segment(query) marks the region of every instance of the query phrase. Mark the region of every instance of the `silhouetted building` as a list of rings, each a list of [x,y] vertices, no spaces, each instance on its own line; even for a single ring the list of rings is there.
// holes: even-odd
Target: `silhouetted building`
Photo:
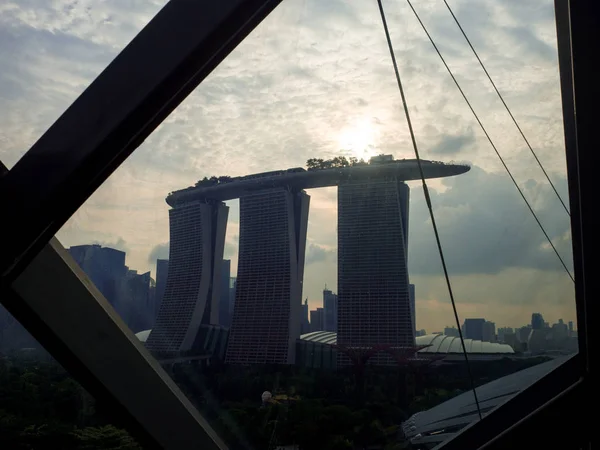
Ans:
[[[72,246],[68,250],[73,258],[111,305],[116,308],[118,300],[121,281],[126,274],[127,270],[125,263],[126,252],[94,244],[92,245],[86,245]]]
[[[463,326],[463,337],[466,339],[472,339],[476,340],[483,341],[483,330],[484,324],[486,320],[482,318],[469,318],[465,320]]]
[[[515,351],[521,351],[520,343],[515,332],[505,332],[503,335],[503,343],[510,345]]]
[[[338,190],[338,324],[337,343],[347,347],[366,347],[382,344],[397,347],[413,346],[415,342],[409,288],[409,279],[407,267],[409,187],[395,177],[378,177],[371,179],[352,179],[340,183]],[[380,352],[370,360],[374,364],[395,365],[390,356]],[[339,354],[339,364],[344,365],[350,364],[349,358]]]
[[[487,321],[483,323],[482,327],[482,341],[487,342],[495,342],[496,340],[496,336],[495,323],[493,322]]]
[[[230,300],[230,284],[231,262],[230,260],[222,260],[221,277],[221,284],[219,304],[219,323],[221,326],[228,327],[231,325]]]
[[[222,202],[208,200],[177,204],[169,211],[170,234],[169,266],[166,287],[155,325],[146,342],[146,347],[151,351],[169,354],[192,350],[201,324],[218,324],[221,281],[221,273],[226,226],[229,208]]]
[[[415,285],[413,284],[409,284],[409,298],[411,310],[411,317],[413,329],[413,331],[416,336],[416,306],[415,301],[416,303],[415,294]]]
[[[533,313],[532,315],[531,324],[531,328],[535,330],[536,329],[540,329],[544,328],[545,323],[542,314],[538,313]]]
[[[134,270],[129,270],[122,279],[119,289],[119,300],[115,308],[123,320],[134,333],[151,328],[154,324],[154,298],[152,298],[151,292],[154,285],[154,281],[151,277],[149,271],[143,274],[139,274]]]
[[[310,332],[324,331],[324,308],[318,308],[315,310],[310,310]]]
[[[505,340],[505,336],[506,334],[510,334],[514,335],[514,329],[510,327],[502,327],[497,330],[497,333],[498,341],[507,343]]]
[[[324,289],[323,292],[323,307],[324,313],[323,330],[337,332],[337,325],[338,303],[338,296],[330,290]]]
[[[416,337],[425,336],[427,334],[425,329],[419,329],[421,330],[417,330],[415,334]],[[432,333],[435,334],[437,333]]]
[[[235,304],[235,298],[237,282],[237,278],[235,277],[230,277],[229,284],[229,306],[230,316],[232,319],[234,310]]]
[[[444,332],[443,334],[447,336],[458,337],[459,337],[459,330],[455,327],[446,327],[444,328]]]
[[[307,298],[303,304],[302,303],[301,314],[301,335],[305,334],[310,332],[309,311],[308,303],[308,299]]]
[[[156,264],[156,279],[155,302],[155,307],[154,316],[156,319],[163,298],[166,287],[168,272],[168,266],[169,262],[168,259],[157,259]]]
[[[526,344],[529,340],[529,336],[531,333],[532,328],[531,325],[527,325],[520,328],[516,331],[517,338],[519,342]]]
[[[295,192],[282,188],[275,188],[240,197],[240,222],[239,255],[235,304],[226,357],[227,362],[235,364],[257,364],[274,363],[293,364],[295,360],[296,340],[300,335],[301,322],[300,318],[306,237],[310,197],[303,191]]]
[[[573,323],[574,322],[570,321],[568,323],[569,334],[570,336],[573,335],[574,329]]]
[[[135,332],[150,328],[153,324],[155,316],[155,305],[156,299],[154,281],[150,276],[150,272],[138,275],[136,270],[129,270],[125,264],[126,252],[93,244],[73,246],[68,249],[69,253],[112,306],[131,330]]]

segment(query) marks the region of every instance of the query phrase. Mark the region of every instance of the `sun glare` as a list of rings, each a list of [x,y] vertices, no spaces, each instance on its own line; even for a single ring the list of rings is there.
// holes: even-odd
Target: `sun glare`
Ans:
[[[371,123],[368,119],[362,118],[355,121],[341,130],[339,134],[339,139],[340,150],[347,156],[367,160],[371,157],[377,154],[375,147],[375,131]]]

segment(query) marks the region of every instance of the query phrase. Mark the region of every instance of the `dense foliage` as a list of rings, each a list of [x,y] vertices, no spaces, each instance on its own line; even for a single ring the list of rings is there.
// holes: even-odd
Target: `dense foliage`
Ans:
[[[96,409],[94,400],[55,362],[19,357],[3,357],[0,361],[0,449],[42,449],[86,450],[91,449],[132,450],[142,449],[126,431],[110,424]]]
[[[221,366],[201,367],[197,365],[174,365],[170,374],[186,394],[204,414],[232,449],[272,449],[279,445],[298,445],[300,449],[354,449],[371,448],[392,449],[409,448],[407,442],[402,442],[398,432],[400,423],[416,412],[426,410],[471,388],[465,365],[380,368],[370,367],[359,377],[360,371],[349,369],[332,372],[288,366],[257,366],[244,368]],[[475,383],[479,385],[538,363],[545,359],[515,360],[503,360],[472,364]],[[261,393],[269,390],[278,400],[264,405],[261,401]]]
[[[432,407],[470,388],[469,379],[463,364],[432,366],[380,368],[370,366],[363,372],[351,368],[334,372],[290,366],[229,367],[224,365],[201,366],[200,362],[168,365],[171,376],[233,450],[242,449],[273,449],[278,445],[296,445],[301,449],[323,449],[327,450],[371,448],[390,449],[410,448],[399,436],[399,424],[412,414]],[[39,448],[137,450],[141,448],[126,431],[115,425],[110,413],[103,413],[99,406],[56,362],[20,357],[1,357],[0,362],[0,449],[35,449]],[[478,385],[541,362],[544,359],[504,360],[472,363],[472,372]],[[265,391],[273,392],[273,401],[262,404],[261,395]]]
[[[347,158],[343,156],[339,157],[335,157],[331,159],[327,159],[313,158],[307,160],[306,165],[309,170],[321,169],[325,169],[345,167],[364,165],[369,165],[365,160],[352,157]]]

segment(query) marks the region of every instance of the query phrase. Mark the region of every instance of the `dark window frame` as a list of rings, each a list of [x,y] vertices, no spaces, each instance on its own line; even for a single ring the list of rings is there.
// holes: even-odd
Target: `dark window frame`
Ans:
[[[120,414],[152,444],[176,448],[157,431],[124,406],[126,402],[93,369],[86,366],[84,355],[76,352],[57,327],[70,325],[66,319],[61,324],[49,321],[34,302],[18,294],[13,284],[36,258],[61,250],[49,242],[62,225],[199,83],[279,4],[281,0],[171,0],[51,127],[13,168],[0,176],[0,206],[11,213],[11,220],[3,223],[8,237],[0,256],[0,301],[93,395],[106,397]],[[597,275],[598,221],[595,211],[596,153],[596,108],[599,103],[595,46],[600,28],[598,4],[594,2],[555,0],[556,13],[574,257],[579,345],[579,354],[491,413],[483,421],[474,423],[439,448],[500,448],[508,442],[519,442],[517,438],[530,438],[535,429],[536,445],[544,440],[556,444],[560,436],[573,445],[587,444],[591,436],[582,407],[576,403],[591,391],[588,386],[591,374],[588,323],[593,298],[598,297],[600,279]],[[208,434],[202,422],[186,423],[179,431],[196,435],[199,429]],[[116,318],[112,318],[116,339],[131,338]],[[92,288],[86,301],[101,303],[104,299]],[[148,406],[162,414],[161,403],[152,404],[154,393],[148,392]],[[130,344],[138,358],[147,358],[144,348]],[[72,274],[82,281],[87,278],[74,268]],[[571,407],[568,414],[556,415],[564,407]],[[184,411],[190,407],[181,402]],[[560,430],[553,434],[547,430]]]

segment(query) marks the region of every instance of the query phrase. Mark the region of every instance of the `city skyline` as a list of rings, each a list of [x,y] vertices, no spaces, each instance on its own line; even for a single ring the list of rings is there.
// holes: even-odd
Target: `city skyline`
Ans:
[[[391,152],[397,159],[413,155],[376,5],[363,2],[284,1],[146,141],[67,223],[57,235],[65,246],[96,243],[128,251],[129,264],[142,272],[153,270],[156,256],[167,257],[168,223],[164,194],[216,173],[235,175],[302,165],[309,157],[360,156]],[[487,311],[497,324],[515,324],[532,311],[541,310],[548,321],[576,321],[572,286],[473,119],[459,97],[406,4],[389,5],[389,24],[413,119],[417,139],[424,158],[467,160],[473,164],[471,172],[458,179],[430,183],[460,317],[475,317]],[[7,38],[0,40],[0,51],[9,56],[0,79],[0,94],[4,101],[1,158],[10,167],[164,3],[160,1],[133,6],[111,4],[89,8],[77,3],[66,15],[58,4],[34,1],[9,7],[0,18],[0,28]],[[567,198],[553,2],[537,0],[530,2],[456,2],[456,13],[563,198]],[[416,6],[491,135],[567,264],[571,266],[569,221],[497,99],[458,31],[449,29],[444,5],[420,4]],[[409,183],[413,192],[409,247],[411,280],[417,287],[417,328],[442,329],[453,317],[420,186]],[[311,191],[313,212],[309,225],[305,290],[312,310],[318,305],[325,281],[335,291],[335,191]],[[231,212],[225,251],[236,272],[239,203],[227,202]],[[84,64],[72,65],[83,57]]]

